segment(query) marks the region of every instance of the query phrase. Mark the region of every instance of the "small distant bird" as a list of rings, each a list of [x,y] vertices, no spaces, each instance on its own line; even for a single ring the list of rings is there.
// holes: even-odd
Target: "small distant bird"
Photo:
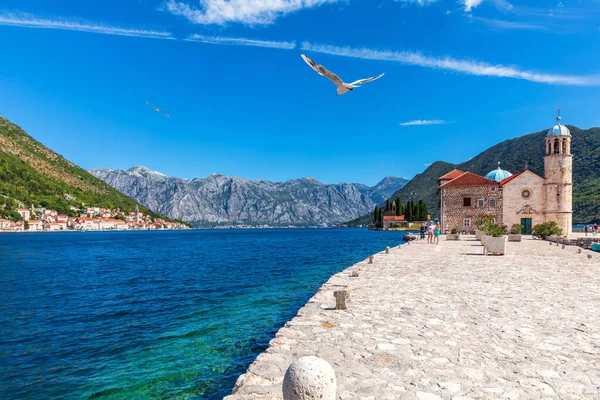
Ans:
[[[160,109],[154,105],[148,102],[146,102],[146,104],[154,109],[157,113],[159,112],[163,114],[168,117],[170,116],[164,111]]]
[[[384,73],[378,76],[358,80],[348,84],[342,81],[339,77],[322,66],[317,64],[307,56],[305,54],[301,54],[301,56],[308,65],[313,69],[320,75],[326,77],[332,81],[337,87],[337,94],[342,95],[356,88],[360,87],[359,85],[376,80],[384,76]]]

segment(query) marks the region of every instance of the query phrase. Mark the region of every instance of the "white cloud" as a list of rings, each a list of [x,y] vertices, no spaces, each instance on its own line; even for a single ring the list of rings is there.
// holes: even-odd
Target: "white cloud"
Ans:
[[[517,22],[479,17],[475,17],[473,16],[470,18],[474,21],[478,21],[483,23],[491,27],[496,29],[507,30],[534,30],[549,31],[549,27],[546,25],[531,23]],[[552,32],[556,33],[561,30],[557,29],[553,29]]]
[[[213,44],[230,45],[247,46],[262,47],[282,49],[293,49],[297,47],[295,42],[268,41],[243,38],[237,38],[214,36],[206,36],[195,34],[184,40],[187,41],[192,41]]]
[[[432,125],[439,125],[450,124],[454,122],[455,121],[435,120],[414,120],[412,121],[400,123],[400,126],[413,126]]]
[[[600,76],[582,76],[549,74],[522,70],[517,67],[498,64],[494,65],[475,60],[462,60],[449,57],[439,57],[427,56],[417,52],[377,50],[362,48],[343,47],[305,42],[300,47],[304,50],[340,56],[374,60],[390,61],[429,68],[448,70],[470,75],[482,76],[503,77],[525,80],[540,83],[564,85],[591,86],[600,85]]]
[[[481,4],[483,0],[460,0],[460,3],[463,4],[464,8],[466,12],[470,12],[475,8]]]
[[[398,3],[409,4],[416,4],[422,7],[425,6],[427,6],[438,1],[439,0],[393,0]]]
[[[173,39],[171,32],[124,28],[104,25],[83,23],[71,20],[61,19],[46,19],[26,14],[20,14],[2,13],[0,16],[0,25],[5,25],[22,27],[77,31],[122,36],[127,36],[166,39]]]
[[[190,21],[197,24],[224,24],[230,22],[236,22],[249,25],[260,24],[272,24],[278,17],[307,8],[312,8],[320,6],[327,3],[334,3],[342,0],[199,0],[199,8],[190,6],[187,2],[183,2],[174,0],[168,0],[165,5],[167,10],[175,15],[182,16],[186,18]]]

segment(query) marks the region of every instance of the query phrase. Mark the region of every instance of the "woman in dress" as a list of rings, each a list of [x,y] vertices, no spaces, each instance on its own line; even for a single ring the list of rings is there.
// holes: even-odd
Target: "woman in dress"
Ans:
[[[437,223],[435,227],[435,234],[434,232],[435,240],[435,244],[439,244],[439,238],[441,234],[441,228],[439,223]]]

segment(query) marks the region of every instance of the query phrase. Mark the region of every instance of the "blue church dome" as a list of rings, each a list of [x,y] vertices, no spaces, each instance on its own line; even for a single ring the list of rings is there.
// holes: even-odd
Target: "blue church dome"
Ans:
[[[490,172],[486,175],[485,174],[485,178],[496,181],[496,182],[500,182],[505,179],[513,175],[513,174],[505,170],[502,170],[499,165],[498,168]]]
[[[565,126],[560,124],[561,119],[560,114],[560,109],[558,110],[559,114],[557,118],[556,117],[557,123],[553,128],[549,129],[547,133],[547,137],[560,136],[570,136],[570,130]]]

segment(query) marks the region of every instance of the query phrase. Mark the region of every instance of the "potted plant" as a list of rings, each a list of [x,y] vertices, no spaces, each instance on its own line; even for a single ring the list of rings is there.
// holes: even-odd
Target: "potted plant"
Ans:
[[[448,235],[447,233],[446,235],[446,239],[449,240],[455,241],[460,240],[459,237],[458,229],[457,227],[453,227]]]
[[[506,236],[507,230],[505,225],[490,224],[487,228],[489,234],[482,243],[484,246],[484,255],[495,254],[504,255],[506,251]]]
[[[522,238],[521,239],[521,234],[523,227],[523,225],[519,224],[513,224],[511,227],[510,232],[508,236],[508,241],[511,242],[521,242]]]
[[[562,236],[562,230],[555,221],[551,221],[536,225],[533,229],[532,236],[535,238],[539,238],[544,240],[548,237],[555,236]]]

